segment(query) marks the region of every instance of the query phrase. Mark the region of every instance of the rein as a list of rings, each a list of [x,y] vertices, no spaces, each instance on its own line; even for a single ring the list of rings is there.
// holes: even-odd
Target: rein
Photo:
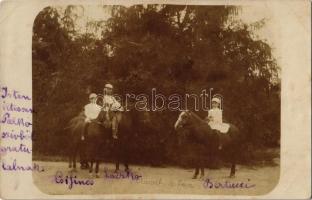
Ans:
[[[193,118],[191,119],[194,119],[198,122],[203,123],[207,123],[199,117],[199,116],[192,112],[190,112],[190,114]]]
[[[190,127],[198,130],[199,129],[201,128],[200,125],[204,125],[207,126],[203,128],[208,128],[210,130],[209,133],[211,130],[211,129],[209,125],[208,125],[206,121],[202,120],[199,116],[192,112],[190,112],[190,120],[194,123],[191,123]],[[195,124],[196,121],[199,124]]]

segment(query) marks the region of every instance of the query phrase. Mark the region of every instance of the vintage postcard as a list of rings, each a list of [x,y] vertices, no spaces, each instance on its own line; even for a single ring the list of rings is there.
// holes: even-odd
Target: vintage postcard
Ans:
[[[0,3],[0,124],[1,136],[0,197],[4,199],[221,199],[306,199],[311,197],[311,7],[310,1],[264,1],[194,1],[145,1],[13,0],[5,0]]]

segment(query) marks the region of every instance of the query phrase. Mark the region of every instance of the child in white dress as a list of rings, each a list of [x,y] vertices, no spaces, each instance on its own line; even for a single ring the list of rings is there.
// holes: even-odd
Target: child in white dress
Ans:
[[[223,123],[222,115],[222,111],[220,108],[220,106],[221,102],[219,98],[213,98],[212,101],[212,110],[211,108],[208,112],[208,123],[212,130],[217,130],[222,133],[226,134],[227,133],[229,128],[229,124]],[[219,149],[223,148],[222,147],[221,143],[219,146]]]
[[[218,98],[213,98],[212,101],[212,110],[211,108],[208,112],[208,123],[212,129],[218,130],[219,131],[223,133],[227,133],[229,126],[228,124],[224,123],[223,122],[222,115],[222,111],[220,108],[220,99]]]

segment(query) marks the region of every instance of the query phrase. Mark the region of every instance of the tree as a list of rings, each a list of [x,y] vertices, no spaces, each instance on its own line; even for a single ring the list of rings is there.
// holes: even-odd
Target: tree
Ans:
[[[58,9],[49,7],[42,11],[35,20],[33,42],[34,107],[38,114],[34,116],[36,130],[42,139],[46,136],[42,133],[47,133],[55,145],[59,143],[61,137],[55,137],[56,131],[61,135],[66,122],[80,110],[86,101],[88,93],[93,92],[100,93],[105,82],[110,82],[115,85],[119,94],[131,93],[136,94],[144,93],[150,95],[153,88],[165,95],[192,93],[198,94],[204,89],[214,88],[215,93],[221,93],[224,97],[224,117],[227,121],[237,125],[247,137],[250,144],[254,146],[278,146],[280,135],[280,81],[278,75],[279,69],[273,56],[271,47],[265,42],[254,37],[254,28],[260,28],[264,21],[259,22],[251,27],[235,19],[241,8],[234,6],[201,6],[179,5],[152,5],[135,5],[130,7],[116,6],[110,6],[111,16],[107,21],[89,21],[84,32],[79,32],[75,27],[75,7],[67,7],[62,14]],[[155,125],[151,130],[151,134],[141,135],[142,139],[136,144],[136,148],[141,150],[148,149],[155,154],[163,152],[162,156],[158,156],[158,162],[170,162],[166,156],[168,152],[176,153],[176,149],[170,145],[173,139],[170,134],[173,130],[172,126],[179,113],[168,111],[152,113],[152,120]],[[102,28],[101,38],[93,33]],[[149,162],[154,156],[145,156],[144,161]],[[208,114],[202,111],[198,113],[203,117]],[[52,145],[50,151],[58,151]]]

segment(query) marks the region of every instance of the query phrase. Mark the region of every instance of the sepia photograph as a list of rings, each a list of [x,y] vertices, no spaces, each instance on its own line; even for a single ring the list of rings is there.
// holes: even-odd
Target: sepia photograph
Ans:
[[[278,61],[279,57],[278,34],[272,11],[266,6],[155,4],[111,5],[82,5],[49,6],[40,11],[34,20],[32,38],[32,101],[33,105],[32,156],[34,166],[32,174],[34,184],[41,192],[52,195],[89,194],[187,194],[210,195],[263,195],[272,191],[279,182],[280,172],[281,105],[281,67]]]
[[[92,0],[0,0],[0,198],[9,199],[309,199],[311,195],[311,1],[278,0],[274,1],[226,0],[185,1],[177,0],[156,1]]]

